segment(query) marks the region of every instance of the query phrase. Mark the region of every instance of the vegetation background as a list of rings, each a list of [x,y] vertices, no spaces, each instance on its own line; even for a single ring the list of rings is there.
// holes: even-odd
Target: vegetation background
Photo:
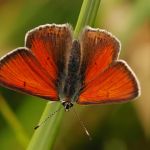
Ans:
[[[63,150],[84,150],[82,149],[91,150],[91,149],[98,150],[150,150],[150,100],[149,96],[150,84],[150,0],[101,0],[101,2],[94,26],[108,30],[118,37],[121,41],[122,45],[122,49],[120,58],[128,62],[136,74],[141,84],[141,88],[142,94],[137,100],[123,104],[88,106],[75,106],[81,118],[84,122],[92,136],[93,140],[90,142],[84,134],[83,130],[71,111],[65,114],[61,125],[59,134],[55,143],[54,150],[62,149]],[[0,57],[13,49],[24,45],[24,37],[26,32],[31,29],[42,24],[51,23],[55,23],[60,24],[68,22],[74,27],[75,27],[83,0],[77,0],[76,1],[66,0],[0,0]],[[39,98],[22,94],[0,87],[0,150],[24,150],[34,131],[33,128],[38,122],[45,106],[47,102]]]

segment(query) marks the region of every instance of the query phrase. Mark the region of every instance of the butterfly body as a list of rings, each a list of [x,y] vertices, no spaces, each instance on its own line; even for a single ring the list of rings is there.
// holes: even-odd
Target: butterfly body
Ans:
[[[110,33],[104,30],[87,27],[84,29],[78,40],[74,40],[72,36],[72,30],[69,24],[58,25],[54,24],[48,24],[35,28],[27,33],[25,39],[25,47],[18,48],[0,59],[0,85],[8,88],[54,101],[60,101],[66,110],[69,110],[75,102],[81,105],[92,104],[96,104],[118,102],[125,102],[136,97],[140,94],[140,87],[135,75],[127,64],[123,60],[118,60],[118,56],[120,51],[120,41]]]
[[[64,105],[65,109],[70,108],[74,105],[72,104],[77,101],[79,94],[80,91],[82,86],[81,80],[80,69],[80,54],[81,56],[80,44],[78,40],[74,40],[72,43],[72,47],[70,51],[71,51],[70,54],[68,61],[68,63],[66,69],[67,69],[66,74],[60,81],[61,83],[58,82],[58,89],[60,95],[60,100],[62,100],[62,104]],[[64,85],[62,87],[59,85]],[[59,90],[60,87],[61,87],[61,90]]]

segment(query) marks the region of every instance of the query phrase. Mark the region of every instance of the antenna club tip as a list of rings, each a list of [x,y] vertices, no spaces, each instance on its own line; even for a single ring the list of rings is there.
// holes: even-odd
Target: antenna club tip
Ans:
[[[39,128],[39,125],[35,126],[37,127],[34,127],[35,130]]]
[[[88,129],[85,129],[86,133],[89,138],[90,141],[92,141],[92,137],[91,136],[87,130]]]

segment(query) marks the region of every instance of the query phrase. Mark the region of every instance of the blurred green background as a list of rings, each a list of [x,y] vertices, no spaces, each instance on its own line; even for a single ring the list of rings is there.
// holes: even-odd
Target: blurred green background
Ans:
[[[95,27],[103,28],[111,32],[121,40],[122,48],[120,58],[126,60],[136,74],[141,84],[142,95],[136,100],[128,103],[109,105],[85,106],[76,105],[75,107],[81,118],[85,124],[92,136],[93,140],[90,142],[83,131],[78,121],[72,111],[65,113],[59,134],[53,150],[78,150],[92,150],[150,150],[150,100],[149,96],[150,84],[150,0],[101,0],[101,3],[95,23]],[[74,29],[79,14],[82,3],[82,0],[21,0],[0,0],[0,57],[15,48],[24,45],[24,36],[27,31],[39,25],[49,23],[57,23],[61,24],[67,22],[71,24]],[[6,118],[6,114],[10,115],[5,108],[4,100],[6,101],[11,108],[21,124],[26,135],[30,139],[34,131],[33,128],[37,123],[47,102],[39,98],[22,94],[6,89],[0,87],[0,113],[0,150],[24,150],[23,146],[16,136],[12,126],[8,122],[12,118]]]

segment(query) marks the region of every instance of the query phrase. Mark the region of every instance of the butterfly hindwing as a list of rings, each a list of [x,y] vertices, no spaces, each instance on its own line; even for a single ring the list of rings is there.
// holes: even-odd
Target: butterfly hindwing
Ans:
[[[92,80],[105,70],[111,63],[117,59],[119,51],[120,51],[120,43],[116,38],[106,31],[105,30],[95,29],[88,27],[86,27],[83,32],[81,36],[81,52],[82,56],[81,73],[83,76],[84,80],[84,84],[86,84]]]
[[[72,44],[72,34],[71,27],[67,24],[60,25],[50,24],[52,25],[46,24],[48,25],[41,26],[34,29],[30,31],[26,34],[26,40],[25,44],[27,48],[28,48],[33,52],[35,56],[38,60],[43,68],[48,72],[49,76],[55,80],[57,80],[58,76],[58,73],[62,75],[66,68],[67,58],[69,55]]]

